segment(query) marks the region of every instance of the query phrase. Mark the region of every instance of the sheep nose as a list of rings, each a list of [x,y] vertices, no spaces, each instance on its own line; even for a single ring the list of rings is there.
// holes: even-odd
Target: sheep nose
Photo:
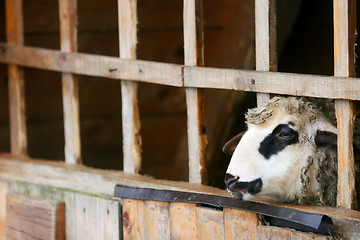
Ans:
[[[240,178],[227,173],[225,177],[225,183],[227,190],[233,194],[238,193],[242,193],[247,192],[251,194],[255,194],[260,192],[262,188],[263,184],[262,179],[258,178],[252,181],[248,182],[244,182],[238,181]]]
[[[231,190],[236,184],[236,183],[239,179],[239,177],[237,176],[233,176],[232,174],[226,173],[225,180],[225,184],[227,189],[231,191]]]

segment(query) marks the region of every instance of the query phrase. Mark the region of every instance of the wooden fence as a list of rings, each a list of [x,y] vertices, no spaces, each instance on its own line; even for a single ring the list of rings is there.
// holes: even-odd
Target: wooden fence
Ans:
[[[181,204],[139,203],[134,204],[131,200],[116,199],[112,197],[115,183],[132,186],[160,188],[226,194],[222,191],[196,184],[206,184],[207,174],[205,163],[205,152],[206,140],[202,89],[209,88],[256,92],[259,106],[269,99],[271,94],[283,94],[336,99],[336,111],[338,130],[338,187],[337,206],[348,209],[354,209],[356,204],[354,159],[352,145],[353,124],[355,115],[354,101],[360,100],[360,80],[354,77],[355,65],[356,6],[354,0],[334,0],[334,76],[325,76],[283,73],[277,72],[276,27],[276,17],[275,0],[255,0],[256,30],[256,71],[212,68],[204,67],[202,8],[202,0],[184,0],[183,4],[185,65],[180,65],[140,60],[136,59],[137,29],[137,0],[118,0],[119,45],[120,49],[119,58],[77,53],[77,0],[59,0],[60,34],[61,50],[54,50],[24,46],[22,0],[6,0],[6,43],[0,43],[0,62],[8,65],[11,135],[11,153],[0,155],[0,239],[6,239],[7,201],[12,200],[7,195],[21,194],[64,201],[66,206],[66,234],[69,239],[117,239],[122,234],[129,239],[137,238],[136,234],[127,236],[129,226],[143,227],[142,231],[151,225],[153,216],[145,214],[144,221],[135,223],[136,215],[122,216],[130,222],[124,223],[124,231],[119,231],[121,204],[124,213],[132,210],[153,209],[168,213],[170,219],[181,213],[187,228],[191,227],[187,240],[209,234],[208,228],[218,229],[217,233],[202,239],[229,239],[235,236],[245,239],[270,239],[274,236],[284,239],[306,238],[306,234],[292,231],[259,226],[257,215],[233,210],[225,210],[221,213],[192,205],[185,207]],[[137,99],[137,81],[185,88],[188,119],[189,183],[161,181],[130,174],[138,172],[141,164],[141,146],[140,123]],[[79,104],[76,74],[121,80],[124,172],[97,170],[82,166],[79,120]],[[62,72],[65,142],[65,163],[35,160],[27,157],[27,139],[23,76],[22,67],[27,67]],[[360,223],[360,213],[351,210],[294,206],[306,211],[321,212],[334,217],[338,230],[353,237],[360,233],[356,228]],[[160,236],[165,239],[171,238],[170,232],[184,231],[181,224],[177,226],[167,226],[171,231]],[[159,232],[148,231],[149,236],[140,234],[140,238],[159,236]],[[243,229],[234,235],[233,231],[238,225]],[[87,227],[80,226],[82,221],[87,221]]]

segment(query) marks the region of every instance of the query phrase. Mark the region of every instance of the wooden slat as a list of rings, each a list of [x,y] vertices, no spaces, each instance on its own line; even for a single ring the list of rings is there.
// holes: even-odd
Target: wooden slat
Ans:
[[[234,209],[225,208],[224,211],[225,236],[225,239],[257,239],[257,228],[259,224],[258,215],[254,213],[247,212]]]
[[[204,88],[231,89],[252,92],[260,92],[290,95],[340,99],[360,100],[360,95],[358,94],[360,90],[360,82],[358,78],[353,78],[325,76],[306,74],[300,74],[273,72],[264,72],[245,70],[222,69],[212,68],[188,67],[184,67],[184,85],[190,87],[194,86]]]
[[[119,239],[120,234],[119,217],[119,211],[120,203],[115,201],[95,197],[72,193],[66,193],[65,199],[66,205],[66,229],[67,239],[86,239],[90,240],[105,239]]]
[[[124,239],[142,239],[147,240],[156,239],[170,239],[170,224],[169,203],[165,202],[147,201],[136,200],[128,199],[123,200],[123,233]]]
[[[278,227],[274,227],[264,226],[260,225],[257,230],[257,239],[266,240],[274,240],[291,239],[291,233],[289,229],[280,228]]]
[[[144,239],[145,239],[145,237],[144,228],[139,226],[144,226],[145,216],[144,218],[145,207],[145,203],[146,202],[137,200],[129,199],[125,199],[123,200],[122,211],[123,235],[123,239],[132,240],[139,239],[137,240]],[[141,217],[137,217],[139,213],[141,213]]]
[[[32,198],[25,196],[9,195],[7,199],[7,216],[6,231],[7,239],[18,239],[59,240],[65,239],[65,207],[64,203],[51,200]]]
[[[223,212],[221,211],[216,210],[208,208],[201,207],[197,207],[196,210],[196,225],[197,239],[218,240],[226,239],[225,238],[224,227],[224,223]]]
[[[143,217],[147,220],[145,226],[143,226],[148,234],[145,239],[159,239],[170,240],[170,222],[169,203],[167,202],[150,201],[146,201],[146,210]],[[137,217],[141,216],[141,212],[139,212]]]
[[[69,73],[62,73],[62,88],[63,100],[65,143],[65,162],[73,164],[78,164],[82,163],[81,156],[80,123],[79,122],[79,108],[78,85],[76,77]],[[66,52],[77,52],[77,0],[59,0],[60,33],[60,39],[61,51]]]
[[[171,235],[171,239],[177,240],[181,240],[196,239],[196,204],[188,203],[170,203],[170,209]]]
[[[261,71],[277,71],[277,53],[276,14],[276,0],[255,0],[255,35],[256,57],[256,70]],[[264,105],[266,101],[270,100],[270,94],[258,93],[257,96],[257,102],[258,106]]]
[[[10,124],[11,138],[11,153],[22,155],[27,154],[27,143],[26,122],[25,111],[24,78],[22,69],[18,66],[10,63],[8,67],[9,91]],[[5,4],[6,10],[6,39],[8,44],[19,45],[23,45],[24,40],[23,37],[23,17],[22,0],[6,0]]]
[[[124,156],[123,161],[123,170],[127,172],[134,173],[139,172],[141,165],[141,142],[140,127],[141,127],[139,115],[137,95],[137,83],[123,80],[121,83],[122,103],[123,139],[123,152]],[[137,29],[137,0],[118,0],[119,30],[120,54],[120,58],[125,59],[136,59]]]
[[[336,111],[338,131],[338,180],[337,205],[343,207],[351,209],[356,209],[355,172],[353,149],[353,137],[354,121],[356,113],[354,102],[343,100],[339,100],[335,102],[336,107]],[[350,77],[355,75],[355,50],[356,18],[356,5],[354,0],[334,0],[334,72],[335,76]]]
[[[203,102],[203,90],[191,87],[186,89],[187,118],[188,138],[189,168],[189,182],[207,184],[207,174],[205,160],[206,136],[205,131],[206,127],[205,120]],[[190,66],[204,66],[204,54],[202,14],[202,0],[184,0],[183,16],[184,20],[184,41],[185,61],[185,65]]]
[[[6,239],[6,226],[7,200],[7,195],[9,191],[9,186],[8,182],[2,181],[0,181],[0,239]]]
[[[182,66],[173,64],[137,60],[121,59],[114,57],[76,53],[66,53],[58,51],[40,48],[7,45],[0,42],[0,62],[4,63],[8,63],[48,70],[64,72],[76,74],[114,79],[118,79],[134,80],[151,83],[175,86],[183,86],[182,77]]]

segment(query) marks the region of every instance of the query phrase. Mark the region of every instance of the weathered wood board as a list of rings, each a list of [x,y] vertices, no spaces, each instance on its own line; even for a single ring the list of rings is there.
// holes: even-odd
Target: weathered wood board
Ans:
[[[6,239],[22,239],[65,240],[65,204],[57,201],[32,198],[30,196],[18,195],[9,195],[7,198],[6,230]]]
[[[3,181],[0,181],[0,239],[6,239],[6,219],[7,209],[7,196],[9,187],[7,182]]]
[[[120,234],[119,219],[119,211],[120,205],[118,202],[106,199],[79,194],[71,193],[67,193],[65,197],[66,207],[66,238],[70,240],[83,239],[95,240],[100,239],[119,239]]]
[[[123,239],[174,239],[178,240],[191,239],[217,239],[245,239],[308,239],[321,240],[330,239],[332,237],[297,231],[292,229],[268,226],[261,224],[257,214],[235,209],[217,209],[206,207],[192,203],[174,203],[138,200],[132,199],[123,199],[122,217]]]

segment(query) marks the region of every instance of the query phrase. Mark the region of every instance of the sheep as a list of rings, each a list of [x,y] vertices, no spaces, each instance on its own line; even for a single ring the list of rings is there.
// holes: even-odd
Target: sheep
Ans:
[[[274,97],[265,106],[248,110],[246,115],[247,131],[236,136],[227,142],[223,148],[224,152],[232,155],[226,174],[225,181],[226,188],[233,197],[245,200],[249,200],[256,196],[267,196],[277,201],[299,204],[305,204],[335,206],[336,202],[337,182],[337,134],[334,104],[327,100],[291,97]]]

